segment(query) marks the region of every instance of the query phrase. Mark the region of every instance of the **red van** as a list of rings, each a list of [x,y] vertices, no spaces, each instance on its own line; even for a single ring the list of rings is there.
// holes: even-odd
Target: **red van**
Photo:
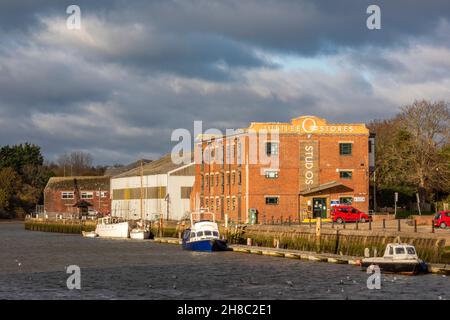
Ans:
[[[364,223],[372,220],[372,217],[361,211],[351,206],[348,206],[340,205],[338,206],[334,206],[331,212],[331,216],[332,216],[334,222],[336,222],[340,224],[344,222],[346,223],[349,222],[354,222],[358,221]]]
[[[435,227],[445,228],[450,227],[450,210],[446,210],[448,211],[442,211],[437,213],[434,219],[434,223]]]

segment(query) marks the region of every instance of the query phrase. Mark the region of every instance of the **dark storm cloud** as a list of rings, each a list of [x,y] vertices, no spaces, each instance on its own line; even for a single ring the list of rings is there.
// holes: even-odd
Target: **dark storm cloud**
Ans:
[[[211,126],[220,129],[246,127],[252,121],[286,121],[303,114],[316,114],[332,121],[361,122],[393,115],[399,105],[424,97],[449,98],[450,76],[450,1],[373,1],[369,0],[317,1],[234,0],[224,1],[201,0],[171,1],[118,0],[108,1],[32,1],[2,0],[0,4],[0,145],[28,141],[40,144],[49,159],[65,151],[80,150],[91,152],[99,163],[129,162],[140,156],[153,157],[169,151],[174,144],[169,141],[172,130],[178,128],[192,129],[194,120],[204,120],[204,130]],[[80,5],[82,12],[82,32],[68,31],[65,25],[66,7],[71,4]],[[366,9],[369,4],[379,4],[382,15],[382,30],[370,31],[366,28]],[[286,56],[292,56],[301,66],[292,67]]]

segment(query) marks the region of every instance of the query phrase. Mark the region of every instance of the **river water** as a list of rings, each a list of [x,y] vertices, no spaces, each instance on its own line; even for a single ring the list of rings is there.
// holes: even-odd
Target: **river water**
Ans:
[[[203,253],[184,251],[178,246],[169,244],[157,244],[150,241],[93,239],[74,235],[25,231],[22,223],[0,223],[0,299],[450,299],[450,277],[432,274],[419,276],[382,275],[381,290],[368,290],[367,285],[367,274],[355,266],[313,262],[231,252]],[[68,290],[66,283],[68,276],[65,268],[70,265],[78,265],[81,270],[81,290]]]

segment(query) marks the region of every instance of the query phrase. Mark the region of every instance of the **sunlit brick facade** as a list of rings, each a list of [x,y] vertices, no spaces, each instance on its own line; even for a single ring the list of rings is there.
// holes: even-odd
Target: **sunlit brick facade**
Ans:
[[[203,208],[215,212],[218,219],[224,220],[227,215],[230,220],[237,222],[248,222],[250,209],[256,210],[259,222],[275,220],[295,220],[318,216],[329,217],[332,204],[351,204],[361,210],[367,211],[369,200],[369,132],[364,124],[329,124],[323,119],[312,116],[304,116],[294,119],[289,123],[252,123],[250,127],[232,135],[222,136],[200,135],[196,145],[196,163],[195,182],[191,198],[191,210]]]

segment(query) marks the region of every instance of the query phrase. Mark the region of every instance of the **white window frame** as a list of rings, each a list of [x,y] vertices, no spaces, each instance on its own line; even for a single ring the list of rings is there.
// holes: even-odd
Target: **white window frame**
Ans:
[[[72,191],[62,191],[61,194],[61,199],[68,200],[74,199],[74,192]],[[64,195],[69,195],[70,193],[71,197],[64,197]]]
[[[82,191],[80,194],[80,198],[83,199],[93,199],[94,197],[94,192],[88,191]]]

